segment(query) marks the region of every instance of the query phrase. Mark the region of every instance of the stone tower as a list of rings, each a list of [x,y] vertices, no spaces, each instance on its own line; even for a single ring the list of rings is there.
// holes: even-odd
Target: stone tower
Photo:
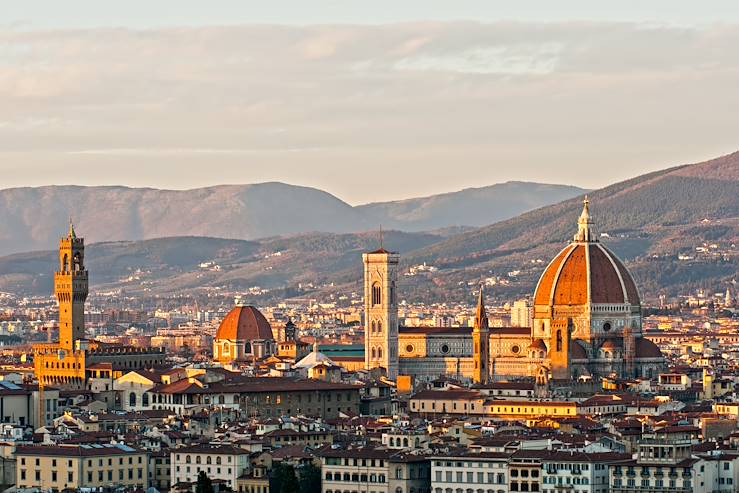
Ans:
[[[481,285],[473,331],[473,355],[474,363],[473,382],[479,384],[485,384],[489,383],[489,329],[489,325],[484,304],[484,295],[482,286]]]
[[[368,370],[376,368],[385,368],[388,378],[395,380],[398,375],[398,312],[396,286],[399,255],[382,249],[363,254],[364,270],[365,332],[365,368]]]
[[[59,256],[60,268],[55,274],[55,294],[59,307],[59,344],[61,348],[70,351],[74,349],[76,341],[85,338],[84,306],[88,293],[88,272],[85,268],[84,261],[84,239],[76,237],[73,225],[70,220],[68,236],[60,240]]]

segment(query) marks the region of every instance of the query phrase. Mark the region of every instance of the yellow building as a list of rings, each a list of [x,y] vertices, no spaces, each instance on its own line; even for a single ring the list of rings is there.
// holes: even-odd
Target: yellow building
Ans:
[[[26,446],[18,446],[15,451],[16,463],[16,487],[21,488],[36,488],[59,491],[67,489],[114,487],[127,487],[144,488],[148,486],[148,458],[146,452],[124,445],[96,444],[92,445]]]
[[[59,269],[54,275],[55,293],[59,307],[59,342],[38,344],[33,345],[35,373],[40,385],[76,389],[85,389],[91,376],[87,369],[98,363],[110,363],[112,375],[107,378],[116,378],[128,370],[155,366],[164,363],[164,350],[104,344],[85,338],[84,306],[88,293],[89,276],[84,261],[84,239],[77,237],[73,226],[70,222],[68,235],[60,240],[59,255]]]

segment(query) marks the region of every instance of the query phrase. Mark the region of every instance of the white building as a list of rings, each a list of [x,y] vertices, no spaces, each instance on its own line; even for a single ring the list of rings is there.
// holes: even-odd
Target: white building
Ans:
[[[435,457],[431,459],[431,493],[465,493],[471,491],[478,493],[508,493],[507,462],[511,454],[498,452],[488,452],[474,453],[470,452],[463,455],[455,455]]]
[[[221,446],[195,445],[172,450],[170,455],[171,473],[171,484],[186,482],[197,482],[198,473],[203,470],[211,480],[215,479],[227,481],[232,490],[237,490],[237,478],[243,475],[248,474],[250,470],[249,451],[244,449],[231,446]]]

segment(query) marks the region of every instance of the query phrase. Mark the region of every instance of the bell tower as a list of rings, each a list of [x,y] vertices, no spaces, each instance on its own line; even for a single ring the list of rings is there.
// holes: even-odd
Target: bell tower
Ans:
[[[473,357],[474,361],[473,382],[479,384],[485,384],[489,383],[489,325],[484,302],[483,286],[481,285],[472,335],[473,335]]]
[[[398,377],[399,366],[398,359],[398,311],[396,287],[399,255],[381,248],[378,250],[363,254],[364,272],[364,286],[365,318],[364,322],[365,338],[365,369],[384,368],[389,379],[394,380]]]
[[[70,351],[74,350],[76,341],[85,338],[84,306],[88,293],[88,273],[84,264],[84,238],[77,238],[73,225],[70,219],[68,237],[60,239],[59,256],[59,269],[55,274],[55,294],[59,307],[59,343],[62,348]]]

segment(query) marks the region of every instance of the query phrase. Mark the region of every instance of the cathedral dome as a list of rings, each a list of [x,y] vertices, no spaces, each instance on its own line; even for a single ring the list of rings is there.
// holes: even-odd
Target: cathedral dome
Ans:
[[[548,351],[547,350],[547,348],[545,344],[542,339],[534,339],[529,346],[529,349],[534,350]]]
[[[273,334],[270,324],[258,309],[253,306],[237,306],[231,310],[221,323],[216,334],[216,340],[244,341],[261,340],[273,340]]]
[[[592,223],[589,213],[588,202],[586,198],[582,215],[579,220],[579,230],[573,241],[558,254],[542,274],[535,291],[534,304],[551,306],[560,305],[616,304],[641,305],[636,286],[629,272],[620,260],[607,248],[596,240],[591,229]]]

